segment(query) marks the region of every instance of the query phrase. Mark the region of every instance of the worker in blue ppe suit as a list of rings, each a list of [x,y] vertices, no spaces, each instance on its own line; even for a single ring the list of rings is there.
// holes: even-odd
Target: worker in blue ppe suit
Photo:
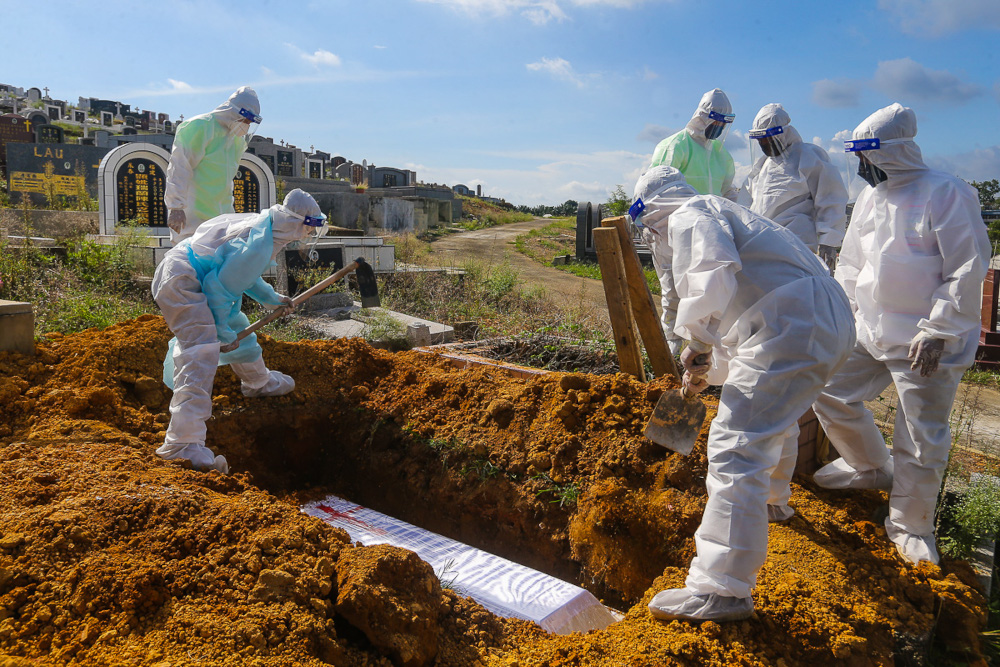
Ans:
[[[789,229],[824,261],[832,272],[836,261],[836,249],[841,245],[846,227],[846,207],[848,195],[840,174],[830,161],[827,152],[814,144],[805,142],[791,124],[789,115],[780,104],[767,104],[758,112],[749,135],[752,153],[760,155],[753,162],[746,186],[749,201],[747,205],[753,212],[768,218]]]
[[[282,203],[257,214],[228,214],[205,221],[193,235],[170,250],[158,266],[151,286],[154,298],[175,338],[171,340],[164,366],[164,382],[174,390],[170,406],[171,418],[163,445],[155,452],[164,459],[188,459],[196,469],[229,472],[226,458],[215,455],[205,446],[206,422],[212,411],[212,390],[217,365],[229,364],[241,381],[244,396],[280,396],[294,390],[294,379],[280,372],[267,370],[256,336],[252,334],[236,344],[237,333],[250,323],[240,310],[244,293],[269,309],[292,309],[291,298],[278,294],[261,276],[286,244],[297,241],[325,225],[325,218],[312,196],[298,189],[291,191]]]
[[[730,101],[722,90],[714,89],[703,96],[694,114],[683,130],[661,141],[656,147],[650,166],[668,165],[676,168],[683,174],[687,183],[699,193],[719,195],[735,201],[737,192],[733,185],[735,170],[734,161],[722,143],[735,117]]]
[[[934,511],[951,444],[949,417],[959,381],[976,356],[980,328],[981,292],[990,256],[990,247],[976,191],[958,178],[928,168],[914,139],[917,129],[914,111],[895,103],[872,114],[855,129],[845,148],[858,157],[858,174],[869,183],[855,204],[835,275],[850,299],[859,335],[856,348],[813,406],[819,421],[842,458],[822,467],[814,479],[823,488],[891,488],[886,530],[900,555],[911,563],[939,561],[934,534]],[[891,454],[864,401],[875,399],[892,382],[898,395]]]
[[[659,193],[664,218],[651,228],[671,246],[673,280],[679,297],[675,330],[689,342],[680,356],[685,369],[683,383],[691,392],[700,392],[710,384],[722,385],[717,416],[711,424],[708,442],[707,505],[695,538],[697,552],[683,588],[663,591],[654,596],[648,607],[656,618],[725,621],[749,617],[753,610],[752,590],[766,557],[768,504],[787,504],[787,498],[770,498],[770,489],[787,490],[787,481],[775,487],[771,480],[776,470],[794,462],[797,451],[798,421],[854,346],[855,337],[848,299],[820,260],[790,231],[720,196],[698,196],[677,171],[663,178],[674,183]]]
[[[254,90],[248,87],[241,87],[225,102],[209,113],[195,116],[182,122],[177,129],[168,166],[164,199],[168,212],[168,225],[173,244],[190,237],[201,223],[222,214],[233,213],[233,180],[253,132],[261,121],[258,97]]]

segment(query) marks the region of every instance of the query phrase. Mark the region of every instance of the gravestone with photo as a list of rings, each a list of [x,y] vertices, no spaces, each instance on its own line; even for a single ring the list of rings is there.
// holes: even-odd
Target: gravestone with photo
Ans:
[[[114,117],[112,113],[108,111],[101,111],[101,125],[106,127],[110,127],[113,125]]]
[[[277,170],[276,175],[282,177],[294,177],[294,152],[290,151],[278,150],[276,153],[276,164]]]
[[[81,110],[73,110],[73,118],[74,122],[81,124],[85,123],[87,119],[87,115],[85,111]]]
[[[45,106],[47,116],[50,121],[57,121],[61,120],[62,113],[60,107],[56,105],[47,105]]]

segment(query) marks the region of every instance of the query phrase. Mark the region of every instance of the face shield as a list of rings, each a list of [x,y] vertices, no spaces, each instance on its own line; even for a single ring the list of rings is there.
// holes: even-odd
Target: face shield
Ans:
[[[855,174],[868,185],[874,187],[888,179],[887,174],[873,163],[865,154],[867,152],[880,150],[882,143],[878,137],[870,139],[859,139],[845,141],[845,153],[850,161],[850,155],[854,154],[858,160],[856,172],[852,170],[849,163],[848,175]]]
[[[776,126],[771,128],[758,130],[751,130],[748,134],[750,140],[751,164],[755,164],[758,159],[762,157],[776,157],[780,155],[784,149],[781,137],[784,133],[784,128],[781,126]]]
[[[262,117],[251,110],[241,106],[239,113],[242,119],[237,125],[236,133],[240,136],[245,136],[248,144],[257,131],[262,120]]]
[[[326,235],[329,228],[327,217],[321,213],[319,216],[304,216],[303,224],[309,227],[313,230],[310,235],[313,239],[307,256],[312,263],[318,261],[319,257],[316,247],[318,240]]]
[[[723,114],[713,110],[709,112],[709,124],[705,130],[705,137],[710,140],[717,140],[723,143],[730,127],[735,119],[735,114]]]

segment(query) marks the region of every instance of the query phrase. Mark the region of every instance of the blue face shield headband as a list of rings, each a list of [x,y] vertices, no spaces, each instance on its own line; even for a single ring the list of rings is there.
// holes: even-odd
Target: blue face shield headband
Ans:
[[[778,126],[760,130],[749,130],[748,136],[752,139],[761,139],[775,136],[783,133],[784,131],[782,126]]]
[[[260,124],[262,121],[262,117],[248,109],[244,108],[240,108],[239,113],[242,117],[248,120],[252,123]]]
[[[848,140],[844,142],[845,148],[845,152],[855,152],[869,150],[878,150],[881,146],[880,138],[868,139]]]
[[[718,112],[714,111],[709,111],[709,117],[710,119],[717,122],[721,122],[729,124],[734,122],[735,118],[735,114],[722,114]]]
[[[326,215],[322,215],[318,217],[310,216],[304,216],[304,224],[311,227],[321,227],[326,223]]]
[[[638,227],[642,229],[643,225],[638,219],[646,207],[641,198],[638,198],[630,207],[628,210],[628,214],[633,223]]]

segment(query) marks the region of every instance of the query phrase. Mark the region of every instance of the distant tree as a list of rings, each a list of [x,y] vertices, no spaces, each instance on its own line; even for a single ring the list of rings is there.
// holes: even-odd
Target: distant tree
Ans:
[[[973,181],[970,183],[978,192],[980,203],[983,209],[990,210],[996,210],[1000,209],[1000,181],[996,179],[985,181]]]
[[[607,201],[608,208],[612,216],[618,216],[623,215],[627,212],[631,202],[624,190],[622,185],[618,183]]]

